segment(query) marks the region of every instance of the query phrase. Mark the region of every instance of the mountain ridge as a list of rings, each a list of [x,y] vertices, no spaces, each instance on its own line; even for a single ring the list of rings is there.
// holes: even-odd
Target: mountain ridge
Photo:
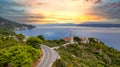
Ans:
[[[7,28],[11,30],[20,30],[25,29],[34,28],[36,27],[32,25],[22,24],[18,23],[5,19],[1,17],[0,18],[0,28]]]
[[[114,27],[120,28],[120,24],[118,23],[96,23],[92,22],[94,23],[87,23],[79,24],[76,26],[81,26],[94,27],[105,27],[109,28]]]

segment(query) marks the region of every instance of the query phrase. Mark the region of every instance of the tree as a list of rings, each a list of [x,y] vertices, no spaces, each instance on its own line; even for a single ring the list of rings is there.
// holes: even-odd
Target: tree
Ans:
[[[75,35],[74,40],[78,42],[82,40],[78,37],[76,36]]]
[[[67,67],[67,65],[64,60],[59,59],[54,63],[54,67]]]
[[[18,41],[22,42],[25,37],[23,34],[16,34],[16,36],[18,40]]]
[[[44,41],[45,41],[45,37],[44,39],[43,35],[39,35],[36,37]]]
[[[26,44],[31,46],[35,48],[40,48],[40,44],[44,42],[40,39],[36,37],[29,37],[26,42]]]
[[[89,38],[89,41],[92,43],[97,43],[96,39],[94,38]]]

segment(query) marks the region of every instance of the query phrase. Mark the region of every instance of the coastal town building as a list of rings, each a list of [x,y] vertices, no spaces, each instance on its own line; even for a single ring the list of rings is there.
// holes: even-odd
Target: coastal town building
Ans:
[[[86,37],[82,38],[80,38],[82,44],[83,43],[89,44],[89,39]]]
[[[74,42],[74,40],[72,34],[72,28],[69,33],[69,37],[64,38],[64,39],[66,42],[70,42],[72,45]]]

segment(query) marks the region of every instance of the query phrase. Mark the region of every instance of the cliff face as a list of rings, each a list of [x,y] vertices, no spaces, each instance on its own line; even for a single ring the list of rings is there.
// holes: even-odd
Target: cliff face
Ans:
[[[12,30],[20,30],[24,29],[35,28],[35,26],[24,24],[17,23],[12,21],[8,20],[5,19],[0,17],[0,28],[6,28]]]

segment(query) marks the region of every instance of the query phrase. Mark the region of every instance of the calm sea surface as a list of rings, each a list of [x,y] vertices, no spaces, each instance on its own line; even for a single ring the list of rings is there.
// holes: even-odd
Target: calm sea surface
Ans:
[[[38,27],[34,29],[29,29],[20,31],[16,31],[16,33],[21,33],[25,35],[26,36],[37,36],[41,34],[42,35],[48,40],[60,39],[65,37],[69,36],[69,32],[71,28],[72,30],[73,36],[86,37],[94,37],[99,39],[105,43],[105,44],[118,50],[120,50],[120,28],[103,28],[89,27],[85,27],[71,26],[45,26],[35,25]]]

